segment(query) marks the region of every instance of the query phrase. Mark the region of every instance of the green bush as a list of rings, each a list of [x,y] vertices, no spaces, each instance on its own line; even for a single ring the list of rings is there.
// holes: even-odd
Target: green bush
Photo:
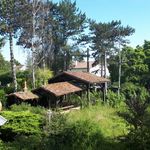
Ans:
[[[57,134],[63,131],[65,127],[66,125],[67,127],[67,116],[59,113],[60,112],[53,112],[51,117],[50,120],[49,120],[48,116],[46,120],[46,125],[44,129],[45,129],[45,133],[48,134]]]
[[[7,147],[5,143],[1,140],[0,141],[0,149],[3,150],[7,150]]]
[[[0,74],[0,78],[1,84],[2,86],[6,86],[7,84],[12,83],[13,80],[10,72],[4,72]]]
[[[17,81],[18,85],[22,91],[24,87],[24,83],[26,80],[27,84],[28,89],[31,89],[32,85],[31,80],[31,75],[32,77],[31,72],[32,71],[26,70],[24,71],[17,71]]]
[[[123,94],[120,94],[118,97],[118,93],[112,92],[114,91],[109,90],[106,97],[107,104],[108,104],[113,107],[118,107],[122,104],[120,103],[123,103],[125,99]]]
[[[143,87],[139,85],[134,84],[129,82],[128,84],[128,82],[122,85],[122,93],[125,95],[126,99],[130,99],[134,97],[137,97],[137,95],[139,99],[143,101],[144,101],[149,97],[149,93],[146,88]]]
[[[80,96],[79,96],[76,94],[70,94],[72,95],[68,95],[70,96],[68,97],[66,102],[67,104],[71,104],[79,106],[81,105],[81,100]]]
[[[31,106],[30,104],[24,103],[22,103],[18,105],[17,104],[11,105],[10,110],[16,112],[22,111],[20,112],[24,111],[28,111],[35,114],[39,114],[44,115],[46,113],[46,109],[44,107],[38,106]]]
[[[103,101],[102,98],[103,100],[103,95],[101,91],[92,91],[94,92],[90,92],[90,100],[91,104],[95,104],[93,105],[100,103],[104,102]]]
[[[125,104],[126,102],[126,111],[120,113],[120,117],[121,116],[127,121],[130,126],[130,131],[128,135],[127,134],[126,139],[125,141],[127,146],[134,150],[142,150],[142,149],[146,150],[150,149],[150,118],[149,120],[150,112],[149,110],[150,106],[150,99],[149,92],[143,87],[130,83],[126,83],[123,89],[122,90],[124,93],[126,97]]]
[[[70,96],[70,100],[69,101],[73,104],[78,106],[82,106],[80,107],[83,108],[87,106],[88,105],[87,98],[86,94],[82,94],[82,96],[78,96],[77,94],[73,94],[71,95]]]
[[[150,114],[149,110],[148,108],[142,117],[142,121],[141,119],[140,121],[142,124],[135,129],[136,128],[131,128],[129,133],[126,137],[125,142],[128,148],[130,148],[132,150],[149,150],[150,148],[150,116],[149,118]],[[136,118],[139,119],[139,116]]]
[[[8,142],[7,145],[7,149],[10,150],[42,150],[42,146],[43,148],[42,143],[43,145],[42,141],[42,137],[39,135],[31,135],[29,136],[20,136],[16,137],[14,141],[12,142]]]
[[[6,94],[4,90],[2,89],[0,89],[0,101],[2,102],[2,106],[5,107],[6,105]]]
[[[94,149],[99,147],[101,142],[103,141],[99,130],[97,129],[95,125],[90,123],[87,121],[85,122],[78,122],[74,124],[68,124],[66,127],[65,125],[64,129],[60,131],[62,132],[54,132],[49,135],[47,141],[47,145],[46,143],[47,148],[45,149],[56,149],[67,150],[84,149]]]
[[[46,129],[47,135],[43,141],[43,149],[46,150],[50,150],[48,149],[55,150],[78,150],[76,149],[83,150],[97,150],[101,149],[103,150],[118,149],[123,149],[120,145],[119,143],[116,143],[113,141],[105,139],[101,133],[101,128],[100,130],[99,124],[92,122],[94,121],[89,120],[85,120],[74,122],[68,122],[66,116],[59,114],[54,114],[48,126],[49,127],[47,131]]]
[[[7,111],[3,111],[5,112],[1,112],[1,115],[5,117],[8,121],[9,122],[4,125],[5,126],[1,126],[0,131],[1,135],[0,136],[4,141],[8,141],[13,140],[16,136],[21,135],[37,135],[42,134],[42,128],[44,121],[43,123],[43,118],[38,114],[34,114],[28,111],[17,112]]]
[[[145,127],[144,128],[130,131],[130,132],[126,137],[125,141],[126,145],[127,148],[131,150],[149,150],[150,148],[150,126],[149,128]]]

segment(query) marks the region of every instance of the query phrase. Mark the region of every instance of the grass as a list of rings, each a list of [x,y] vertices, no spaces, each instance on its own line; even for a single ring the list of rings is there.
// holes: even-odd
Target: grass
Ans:
[[[119,111],[115,108],[113,108],[109,106],[99,105],[95,106],[90,106],[89,108],[81,109],[83,110],[74,111],[70,112],[68,116],[68,120],[71,122],[74,122],[84,120],[89,120],[97,124],[100,128],[101,132],[105,138],[112,139],[117,139],[118,137],[126,135],[128,133],[128,129],[127,124],[122,118],[117,115],[117,111]]]

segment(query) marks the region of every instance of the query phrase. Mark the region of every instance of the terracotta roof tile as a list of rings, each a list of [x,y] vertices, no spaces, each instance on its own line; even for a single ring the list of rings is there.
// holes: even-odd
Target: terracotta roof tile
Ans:
[[[77,92],[82,90],[82,89],[67,82],[59,82],[57,83],[49,84],[47,85],[34,90],[32,91],[36,92],[36,90],[44,90],[48,92],[52,93],[56,96],[59,97],[57,96],[62,96],[67,94]]]
[[[91,83],[99,83],[110,82],[110,80],[102,77],[99,77],[93,74],[86,72],[65,72],[63,73],[71,76],[77,79],[79,79],[86,82]]]
[[[9,94],[8,97],[13,96],[15,96],[23,100],[27,100],[38,99],[39,97],[31,92],[27,91],[28,92],[17,92]]]
[[[54,77],[48,80],[50,81],[47,82],[52,83],[57,82],[68,81],[66,80],[71,81],[69,78],[70,78],[71,76],[72,80],[76,80],[78,83],[78,81],[80,82],[93,84],[96,83],[101,83],[110,82],[110,80],[106,78],[97,76],[93,74],[86,72],[79,72],[81,71],[76,72],[70,71],[65,71],[67,72],[63,72]]]

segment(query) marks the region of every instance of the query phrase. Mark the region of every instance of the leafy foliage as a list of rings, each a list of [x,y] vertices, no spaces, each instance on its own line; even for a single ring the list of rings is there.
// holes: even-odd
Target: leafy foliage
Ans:
[[[5,60],[1,53],[0,54],[0,74],[4,72],[5,70],[5,72],[8,71],[9,71],[10,67],[10,66],[9,62]]]
[[[102,103],[103,95],[104,94],[100,91],[94,91],[90,92],[90,102],[92,105],[96,105],[100,103]]]
[[[37,69],[36,73],[37,87],[43,85],[47,83],[48,79],[52,78],[53,76],[53,72],[48,69],[44,68],[46,69],[39,69],[41,68]]]
[[[4,141],[8,141],[13,139],[18,135],[36,135],[34,134],[38,135],[42,133],[42,122],[43,124],[42,117],[38,114],[34,114],[27,111],[17,112],[7,111],[5,111],[0,114],[5,117],[8,121],[8,123],[1,127],[0,131],[1,133],[1,137]]]
[[[26,111],[30,112],[34,114],[38,114],[42,116],[45,115],[46,111],[46,109],[42,107],[38,106],[36,107],[29,105],[31,104],[22,103],[18,105],[15,104],[10,107],[10,110],[15,112],[19,112]]]
[[[0,74],[0,78],[1,84],[2,86],[6,86],[6,85],[11,83],[12,81],[11,73],[9,72],[4,72]]]
[[[6,106],[6,94],[4,90],[2,89],[0,89],[0,102],[1,102],[3,107],[5,108]]]
[[[42,150],[43,145],[41,144],[43,144],[42,141],[42,137],[39,135],[34,135],[26,136],[20,135],[22,136],[17,136],[13,142],[8,142],[6,148],[7,149],[12,150],[16,149],[15,150],[23,149],[28,150],[34,150],[34,149],[38,150]]]
[[[126,102],[126,111],[125,111],[119,114],[129,123],[130,127],[130,131],[126,138],[125,143],[126,141],[127,146],[129,146],[131,147],[129,148],[134,150],[135,149],[142,150],[143,148],[145,149],[149,149],[150,140],[149,142],[150,129],[149,124],[150,126],[150,118],[149,120],[150,111],[149,113],[150,101],[149,92],[143,87],[138,86],[131,83],[127,83],[125,87],[124,85],[123,92],[125,93],[126,99],[125,104]],[[130,146],[131,144],[133,146]],[[135,147],[136,145],[136,149]]]
[[[121,56],[122,62],[121,60],[122,65],[122,69],[121,80],[122,84],[126,82],[131,82],[135,84],[140,84],[138,85],[145,86],[148,90],[149,88],[149,79],[150,65],[149,60],[150,56],[149,51],[149,45],[148,47],[149,42],[147,41],[145,41],[144,45],[140,47],[141,46],[137,46],[135,49],[131,47],[124,47],[121,52]],[[119,56],[117,55],[110,57],[110,61],[109,69],[111,77],[112,82],[114,82],[118,81],[118,73],[116,72],[116,68],[117,70],[119,64],[116,61],[116,59],[117,61]]]
[[[122,102],[123,104],[125,99],[123,94],[117,95],[119,94],[114,92],[110,90],[109,90],[106,97],[107,104],[113,107],[120,107]]]
[[[108,149],[111,147],[116,148],[118,147],[106,141],[101,134],[100,128],[95,124],[89,121],[79,121],[73,124],[68,124],[61,132],[54,134],[50,134],[48,137],[46,144],[46,149],[50,149],[48,148],[55,149],[60,149],[64,150],[75,149],[86,149],[90,150],[95,149],[99,149],[100,146],[102,150],[103,149]],[[86,125],[86,129],[85,127]]]

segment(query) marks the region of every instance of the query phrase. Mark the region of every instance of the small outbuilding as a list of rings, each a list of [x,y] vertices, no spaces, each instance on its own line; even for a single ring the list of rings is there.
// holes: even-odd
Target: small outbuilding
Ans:
[[[48,82],[49,84],[59,82],[69,82],[81,88],[82,88],[82,89],[87,91],[87,100],[90,101],[90,97],[89,92],[92,86],[93,87],[99,87],[103,93],[103,99],[105,99],[105,93],[104,88],[106,83],[110,82],[110,80],[106,78],[97,76],[93,74],[86,72],[78,72],[66,71],[64,72],[63,72],[57,75],[53,78],[49,79]]]
[[[43,86],[33,90],[32,92],[40,96],[39,104],[46,107],[56,107],[59,103],[63,103],[62,102],[66,96],[73,93],[78,93],[79,95],[82,90],[80,87],[75,86],[72,84],[68,82],[60,82],[56,83],[52,83],[45,86]]]
[[[19,103],[25,102],[30,103],[32,105],[37,105],[37,104],[39,97],[38,95],[31,93],[33,92],[28,91],[24,92],[20,91],[21,92],[10,93],[12,94],[7,95],[8,100],[8,104],[9,106],[16,103],[17,104],[21,104]]]

